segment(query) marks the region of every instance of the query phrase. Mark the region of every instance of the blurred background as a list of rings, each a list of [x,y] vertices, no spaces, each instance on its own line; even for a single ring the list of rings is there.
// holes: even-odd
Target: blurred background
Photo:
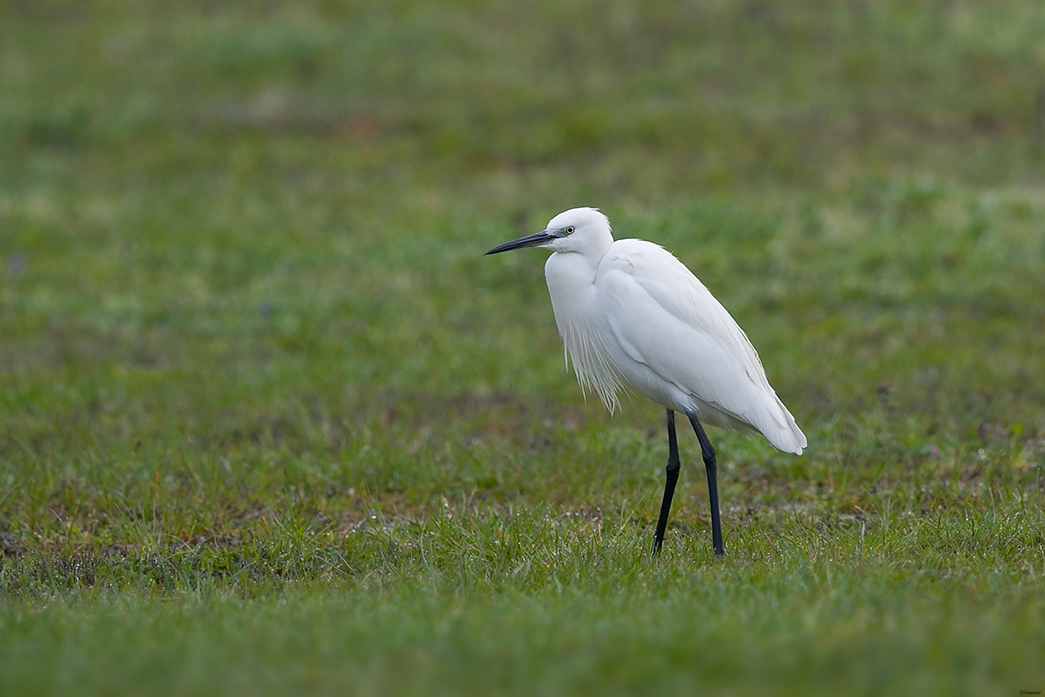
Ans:
[[[619,235],[649,238],[676,252],[729,308],[762,353],[770,378],[813,439],[849,433],[829,449],[840,459],[862,437],[870,457],[924,458],[939,443],[957,455],[1000,441],[1007,456],[1042,433],[1045,271],[1045,7],[1036,2],[761,1],[671,2],[68,2],[11,0],[0,4],[0,441],[8,482],[45,476],[48,487],[8,498],[7,522],[55,501],[101,508],[115,489],[130,500],[156,472],[176,473],[194,458],[276,461],[273,450],[328,463],[344,485],[417,494],[490,480],[491,451],[468,455],[501,438],[532,439],[549,428],[594,422],[604,434],[610,422],[564,371],[538,252],[482,258],[493,244],[539,229],[557,212],[580,204],[602,207]],[[659,413],[634,401],[614,423],[659,443]],[[423,482],[401,471],[418,450],[441,462],[443,479]]]

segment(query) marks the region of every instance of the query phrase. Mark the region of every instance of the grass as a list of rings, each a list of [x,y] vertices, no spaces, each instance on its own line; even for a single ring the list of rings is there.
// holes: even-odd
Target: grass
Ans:
[[[1037,3],[724,2],[681,8],[672,3],[449,4],[0,2],[0,691],[7,693],[449,693],[1010,694],[1044,688],[1045,452],[1045,86],[1044,13]],[[758,347],[772,382],[810,438],[803,458],[780,454],[754,435],[716,432],[727,558],[713,560],[696,439],[682,435],[684,469],[662,558],[648,558],[666,456],[660,409],[635,398],[611,418],[566,374],[536,251],[483,259],[482,252],[575,205],[601,205],[621,236],[642,236],[671,248],[727,306]]]

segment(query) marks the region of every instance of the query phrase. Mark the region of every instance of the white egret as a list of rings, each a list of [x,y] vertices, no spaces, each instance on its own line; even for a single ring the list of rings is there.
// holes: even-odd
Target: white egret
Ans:
[[[595,391],[612,414],[619,405],[618,392],[627,385],[666,408],[669,452],[664,493],[655,537],[654,554],[660,551],[680,466],[674,418],[675,410],[686,414],[700,442],[708,482],[714,553],[723,556],[715,451],[701,423],[729,429],[750,428],[762,434],[776,449],[800,455],[808,441],[769,383],[757,353],[735,320],[688,268],[660,245],[637,239],[613,240],[609,219],[595,208],[569,209],[551,219],[545,230],[499,245],[485,254],[493,254],[526,247],[537,247],[553,251],[544,268],[557,327],[582,389]]]

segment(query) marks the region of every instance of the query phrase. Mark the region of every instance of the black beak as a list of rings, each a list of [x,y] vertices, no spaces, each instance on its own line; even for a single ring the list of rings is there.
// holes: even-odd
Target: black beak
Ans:
[[[485,253],[485,255],[490,255],[521,248],[539,246],[557,237],[546,229],[539,232],[507,242],[497,246]]]

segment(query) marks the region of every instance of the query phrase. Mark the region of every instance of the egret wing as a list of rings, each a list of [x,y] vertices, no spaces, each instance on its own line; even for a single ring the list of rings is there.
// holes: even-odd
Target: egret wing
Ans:
[[[676,258],[658,245],[640,240],[623,240],[615,242],[600,264],[597,280],[598,297],[614,337],[627,355],[682,391],[759,430],[776,446],[792,452],[801,451],[805,440],[790,414],[770,386],[758,356],[744,332],[704,285]]]

